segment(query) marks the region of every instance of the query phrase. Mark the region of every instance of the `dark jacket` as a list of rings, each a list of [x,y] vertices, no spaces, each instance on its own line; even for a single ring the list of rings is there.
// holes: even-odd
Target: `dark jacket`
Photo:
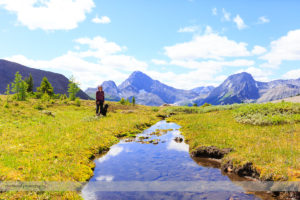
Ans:
[[[104,101],[105,100],[105,96],[104,91],[99,92],[101,91],[97,91],[96,94],[96,99],[97,103],[99,101]]]

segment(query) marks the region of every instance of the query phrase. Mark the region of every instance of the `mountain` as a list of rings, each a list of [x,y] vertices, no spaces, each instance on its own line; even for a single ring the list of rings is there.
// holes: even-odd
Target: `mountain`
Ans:
[[[218,87],[213,90],[207,97],[194,101],[200,105],[206,102],[214,105],[239,103],[256,102],[260,103],[272,101],[289,97],[294,96],[300,94],[300,79],[290,80],[277,80],[269,82],[259,82],[254,80],[251,74],[245,72],[236,74],[230,76]]]
[[[171,104],[182,101],[188,101],[195,98],[199,96],[199,92],[188,90],[183,90],[174,88],[164,84],[157,80],[154,80],[145,74],[139,71],[135,71],[130,75],[128,79],[127,79],[117,87],[113,81],[107,81],[102,84],[104,90],[108,99],[114,98],[112,99],[118,100],[121,98],[130,99],[135,96],[136,100],[136,103],[145,105],[158,106],[166,103]],[[95,97],[96,88],[90,88],[85,91],[92,97]]]
[[[102,83],[103,88],[106,93],[106,98],[109,100],[119,101],[121,97],[130,99],[134,96],[138,104],[157,106],[167,103],[167,104],[184,105],[191,105],[194,103],[201,105],[205,103],[209,103],[213,105],[254,102],[259,102],[257,103],[272,101],[293,96],[300,94],[300,79],[284,80],[277,80],[269,82],[261,82],[254,80],[251,74],[244,72],[229,76],[223,83],[216,88],[212,86],[202,87],[198,87],[191,90],[183,90],[174,88],[164,84],[157,80],[154,80],[147,75],[139,71],[136,71],[131,74],[128,79],[127,79],[117,87],[113,81],[106,81]],[[85,91],[92,97],[95,97],[96,88],[90,88]]]
[[[68,88],[69,80],[64,76],[60,74],[46,71],[27,67],[19,64],[1,59],[0,60],[0,93],[2,93],[3,94],[6,90],[7,85],[10,83],[14,80],[15,74],[18,70],[23,77],[28,77],[30,73],[32,74],[34,82],[34,88],[39,87],[43,77],[47,77],[49,81],[52,85],[55,93],[63,94],[67,94],[68,92]],[[76,95],[82,99],[90,99],[90,97],[81,90]]]
[[[259,98],[259,90],[256,84],[256,82],[251,75],[245,72],[244,72],[242,73],[241,73],[229,76],[223,83],[212,91],[208,96],[208,97],[203,100],[199,100],[198,104],[203,104],[204,102],[209,103],[214,105],[225,104],[241,103],[246,102],[253,102],[257,99]]]
[[[129,78],[122,83],[118,88],[119,88],[122,97],[129,98],[133,96],[138,96],[137,101],[138,102],[142,100],[140,96],[140,94],[148,93],[151,94],[146,96],[150,98],[152,94],[155,98],[159,97],[162,101],[163,102],[168,104],[172,104],[179,101],[195,98],[198,96],[197,93],[188,90],[184,90],[176,89],[172,87],[166,85],[156,80],[151,79],[150,77],[143,73],[138,71],[136,71],[131,74]],[[158,101],[157,104],[158,106]]]
[[[122,98],[120,98],[119,90],[114,81],[104,81],[102,84],[103,89],[105,92],[106,100],[111,101],[118,101]],[[95,93],[96,95],[97,88],[89,88],[85,91],[90,97],[95,98]]]

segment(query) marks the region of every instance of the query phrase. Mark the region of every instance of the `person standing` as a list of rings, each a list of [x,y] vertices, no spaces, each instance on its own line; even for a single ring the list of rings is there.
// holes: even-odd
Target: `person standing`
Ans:
[[[98,90],[96,93],[96,107],[97,105],[96,111],[96,115],[100,116],[98,115],[103,114],[103,107],[105,99],[105,95],[103,89],[103,88],[104,87],[100,86],[99,85]]]

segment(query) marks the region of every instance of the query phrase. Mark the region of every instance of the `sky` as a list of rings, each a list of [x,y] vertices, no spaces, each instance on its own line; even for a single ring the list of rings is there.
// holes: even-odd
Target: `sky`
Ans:
[[[223,82],[229,75],[245,71],[252,74],[257,81],[269,81],[277,79],[293,79],[300,78],[300,1],[294,0],[150,0],[0,0],[0,58],[19,63],[29,67],[60,73],[68,77],[74,76],[79,83],[82,89],[96,86],[107,80],[112,80],[119,84],[127,78],[134,71],[142,71],[153,78],[171,86],[182,89],[190,89],[201,86],[217,85]]]

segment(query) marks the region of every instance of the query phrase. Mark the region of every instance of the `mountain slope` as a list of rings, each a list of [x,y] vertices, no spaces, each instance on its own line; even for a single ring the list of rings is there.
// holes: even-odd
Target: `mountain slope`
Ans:
[[[118,87],[121,93],[121,97],[129,98],[133,96],[137,97],[137,102],[147,100],[140,95],[141,94],[149,93],[145,96],[147,99],[152,98],[151,93],[153,96],[153,101],[158,97],[163,101],[158,101],[154,104],[161,105],[162,102],[165,103],[172,104],[176,102],[195,98],[199,95],[194,92],[187,90],[182,90],[171,87],[164,84],[159,81],[151,79],[152,78],[141,72],[137,71],[132,73],[130,77],[126,80]]]
[[[0,93],[2,93],[3,94],[6,90],[7,85],[13,81],[14,79],[15,74],[18,70],[23,77],[23,78],[28,77],[30,73],[32,74],[34,82],[34,88],[39,87],[43,77],[46,76],[52,85],[55,93],[63,94],[67,94],[68,87],[69,81],[66,77],[60,74],[46,71],[37,69],[30,68],[19,64],[1,59],[0,60]],[[81,90],[80,90],[77,95],[79,97],[83,99],[90,99],[90,97]]]
[[[251,75],[245,72],[244,72],[242,73],[241,73],[229,76],[220,86],[216,88],[210,93],[208,97],[203,100],[198,100],[200,101],[196,103],[202,104],[206,102],[214,105],[223,104],[229,104],[238,103],[249,102],[254,101],[260,97],[258,88],[256,82]]]

